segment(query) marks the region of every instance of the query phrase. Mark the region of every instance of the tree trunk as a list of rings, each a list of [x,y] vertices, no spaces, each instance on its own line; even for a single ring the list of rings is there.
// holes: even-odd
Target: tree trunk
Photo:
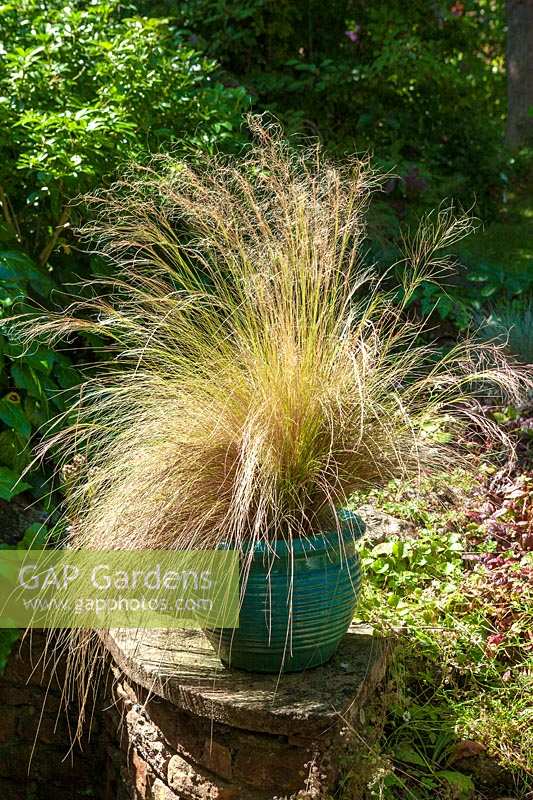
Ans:
[[[509,145],[514,149],[533,141],[533,0],[507,0],[506,8],[508,32],[507,39],[508,110],[506,139]]]

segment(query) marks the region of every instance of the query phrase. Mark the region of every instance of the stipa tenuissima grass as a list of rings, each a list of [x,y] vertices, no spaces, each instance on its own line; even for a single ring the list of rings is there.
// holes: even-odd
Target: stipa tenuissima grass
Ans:
[[[60,465],[83,453],[89,466],[71,486],[69,508],[74,521],[71,545],[92,548],[210,548],[222,541],[241,549],[256,541],[307,536],[337,524],[337,512],[353,491],[374,487],[394,477],[408,479],[461,458],[455,433],[472,420],[485,429],[492,426],[476,401],[476,392],[516,398],[527,378],[507,365],[496,347],[465,338],[446,352],[421,341],[421,326],[406,310],[420,282],[434,280],[448,267],[444,252],[470,230],[469,220],[445,208],[425,218],[416,234],[404,237],[405,258],[397,267],[398,280],[362,266],[366,213],[370,195],[380,183],[365,160],[352,160],[339,167],[327,161],[319,150],[294,151],[275,128],[251,119],[255,143],[242,159],[211,158],[199,168],[163,155],[146,166],[131,168],[111,189],[91,198],[95,217],[83,232],[86,242],[114,265],[114,277],[93,286],[91,299],[73,303],[66,311],[37,320],[20,319],[20,329],[56,340],[76,331],[95,333],[108,343],[110,357],[100,371],[84,383],[67,426],[50,435],[41,452],[52,452]],[[444,417],[452,439],[437,441],[426,434],[429,426]]]
[[[419,282],[432,279],[447,267],[443,252],[469,229],[469,221],[444,209],[425,219],[414,236],[407,237],[400,289],[386,290],[375,272],[361,267],[365,214],[371,190],[379,183],[365,161],[353,161],[340,168],[328,163],[318,150],[294,153],[275,130],[253,123],[257,144],[239,161],[212,159],[199,169],[165,156],[131,171],[109,190],[92,199],[97,214],[83,235],[116,266],[116,275],[94,297],[30,327],[54,338],[80,329],[106,338],[114,356],[98,374],[83,385],[77,406],[69,412],[74,424],[48,439],[61,462],[80,452],[87,455],[90,471],[70,492],[76,518],[76,544],[103,547],[209,548],[221,540],[239,547],[243,541],[308,535],[335,521],[337,512],[351,492],[457,461],[457,444],[433,442],[426,434],[429,422],[444,415],[452,432],[473,417],[483,427],[491,426],[476,404],[476,387],[515,397],[521,378],[507,366],[496,348],[465,339],[444,354],[430,344],[420,344],[420,327],[404,311]]]

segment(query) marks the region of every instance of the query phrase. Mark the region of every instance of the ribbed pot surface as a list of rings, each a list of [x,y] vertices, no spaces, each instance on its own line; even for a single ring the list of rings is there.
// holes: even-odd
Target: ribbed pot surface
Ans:
[[[360,563],[355,541],[364,533],[364,523],[357,515],[343,510],[340,515],[343,522],[342,537],[337,531],[324,533],[310,539],[295,540],[290,547],[283,541],[277,541],[268,548],[263,544],[256,546],[251,560],[247,561],[249,570],[240,612],[239,628],[211,630],[205,632],[224,663],[232,667],[257,672],[299,671],[322,664],[332,656],[346,633],[354,614],[360,582]]]

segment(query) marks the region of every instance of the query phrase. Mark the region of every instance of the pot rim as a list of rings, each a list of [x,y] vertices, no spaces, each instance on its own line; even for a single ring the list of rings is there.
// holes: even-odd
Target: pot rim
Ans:
[[[340,509],[338,515],[340,530],[335,529],[321,532],[313,536],[295,537],[289,540],[283,538],[270,541],[262,540],[253,544],[244,544],[241,549],[241,556],[249,560],[256,561],[275,558],[290,559],[308,558],[340,551],[345,552],[350,545],[355,544],[365,533],[366,525],[359,515],[349,509]],[[220,547],[224,549],[232,546],[227,544],[221,544]]]

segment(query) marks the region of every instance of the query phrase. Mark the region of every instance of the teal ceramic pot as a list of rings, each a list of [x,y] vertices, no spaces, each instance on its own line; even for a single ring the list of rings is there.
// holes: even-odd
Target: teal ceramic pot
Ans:
[[[339,515],[343,523],[342,536],[336,531],[323,533],[312,538],[295,540],[290,548],[285,541],[272,542],[268,548],[263,542],[254,549],[241,607],[238,628],[205,631],[224,664],[231,667],[256,672],[276,673],[300,671],[323,664],[332,656],[346,633],[354,614],[360,582],[360,563],[355,544],[365,530],[364,522],[354,513],[343,511]]]

